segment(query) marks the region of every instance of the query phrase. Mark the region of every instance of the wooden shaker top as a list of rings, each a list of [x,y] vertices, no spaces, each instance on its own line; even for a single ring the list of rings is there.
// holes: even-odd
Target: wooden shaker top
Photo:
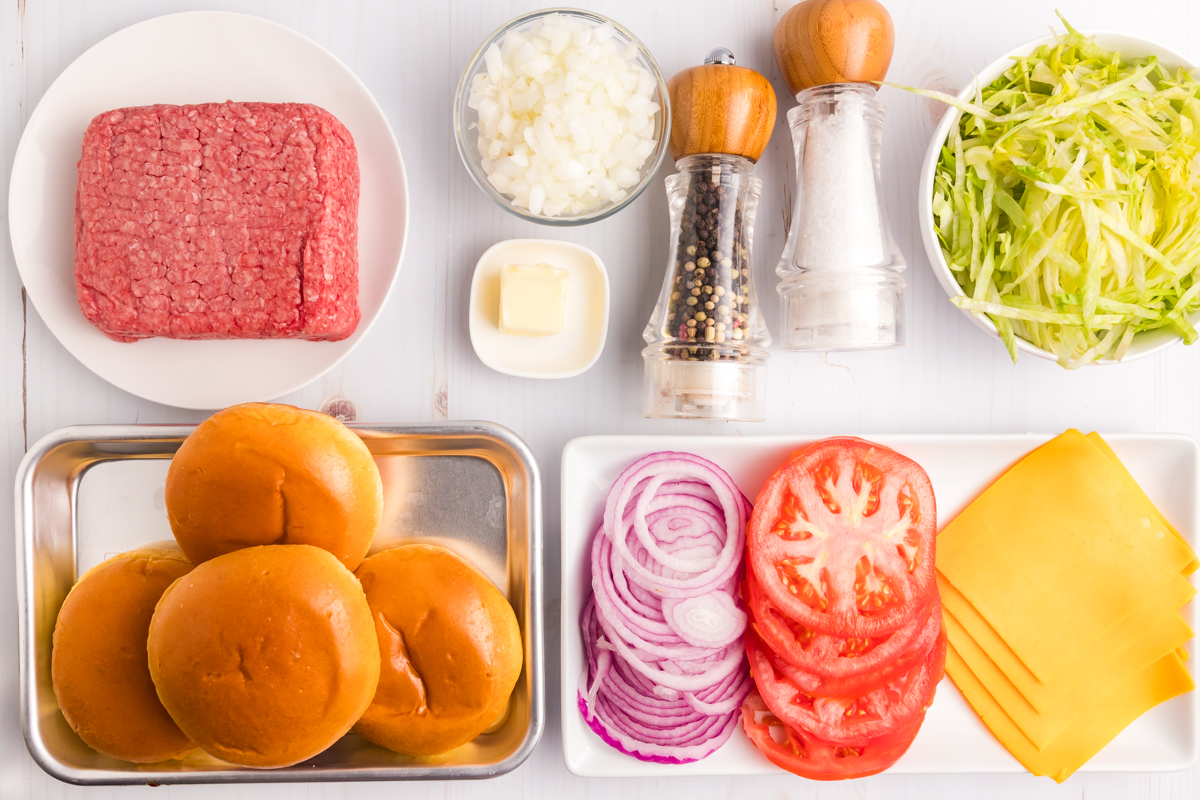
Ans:
[[[732,55],[723,50],[714,50],[704,65],[683,70],[668,81],[672,113],[669,149],[674,160],[697,154],[727,154],[745,157],[756,162],[762,154],[770,138],[776,117],[776,97],[769,81],[758,72],[732,63]]]
[[[791,92],[795,94],[814,86],[836,83],[866,83],[883,80],[889,67],[894,45],[894,29],[890,14],[877,0],[804,0],[784,14],[775,30],[774,47],[777,64]]]

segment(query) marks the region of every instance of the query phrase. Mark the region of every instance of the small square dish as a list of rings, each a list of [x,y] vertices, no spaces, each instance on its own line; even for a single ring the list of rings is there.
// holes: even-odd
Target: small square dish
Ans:
[[[514,239],[496,243],[481,256],[472,279],[469,304],[469,329],[472,346],[482,362],[493,370],[518,377],[548,379],[573,377],[588,370],[600,356],[606,340],[610,289],[607,272],[600,258],[588,248],[569,242],[545,239]],[[571,276],[566,291],[563,329],[554,335],[530,336],[503,333],[499,326],[501,271],[506,264],[534,265],[544,263],[567,270]]]
[[[680,450],[707,458],[726,470],[746,496],[753,499],[772,472],[802,446],[820,437],[799,436],[757,437],[723,436],[593,436],[570,440],[563,450],[561,481],[561,697],[564,760],[571,773],[586,777],[643,777],[784,774],[753,746],[738,724],[728,742],[704,760],[679,765],[645,762],[625,755],[604,743],[588,726],[579,713],[576,694],[583,665],[583,646],[579,618],[591,590],[589,548],[602,518],[605,499],[610,485],[629,464],[649,453]],[[927,471],[935,490],[940,530],[1016,461],[1053,437],[1039,434],[1009,435],[873,435],[866,437],[916,460]],[[891,774],[1022,773],[1026,770],[991,734],[948,678],[941,683],[919,734],[906,754],[887,772]],[[1117,434],[1103,436],[1155,505],[1193,547],[1197,545],[1197,489],[1200,467],[1196,442],[1188,436],[1167,434]],[[1200,692],[1193,690],[1156,706],[1133,722],[1079,771],[1084,772],[1162,772],[1188,769],[1196,762],[1200,713]],[[1194,601],[1181,612],[1193,630],[1197,628],[1200,604]],[[1197,659],[1186,662],[1194,680]],[[1186,646],[1194,653],[1194,639]]]

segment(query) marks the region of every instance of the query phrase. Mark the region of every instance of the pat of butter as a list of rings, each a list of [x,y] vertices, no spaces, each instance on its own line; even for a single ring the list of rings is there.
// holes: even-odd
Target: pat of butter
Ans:
[[[505,264],[501,272],[500,321],[499,326],[503,333],[536,336],[545,336],[558,333],[563,329],[565,321],[565,303],[570,274],[568,270],[543,263],[533,265]]]

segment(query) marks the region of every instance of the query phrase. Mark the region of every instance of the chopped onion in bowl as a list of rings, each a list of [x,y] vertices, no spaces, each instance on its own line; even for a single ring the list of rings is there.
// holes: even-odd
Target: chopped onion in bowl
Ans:
[[[488,181],[499,193],[511,196],[513,205],[540,216],[578,215],[606,204],[619,203],[640,180],[642,166],[656,150],[655,119],[661,107],[652,100],[657,85],[654,77],[638,60],[638,43],[621,44],[610,22],[593,27],[581,19],[552,12],[538,21],[528,33],[510,29],[500,45],[492,43],[483,54],[487,70],[474,75],[467,106],[477,111],[478,149]]]

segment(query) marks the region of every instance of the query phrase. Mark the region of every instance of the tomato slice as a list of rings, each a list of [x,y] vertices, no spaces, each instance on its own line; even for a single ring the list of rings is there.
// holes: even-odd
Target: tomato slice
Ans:
[[[803,691],[818,696],[835,696],[865,693],[897,678],[925,658],[937,639],[941,626],[940,602],[932,602],[906,625],[893,633],[869,639],[849,639],[806,629],[803,625],[789,620],[774,606],[758,584],[752,572],[748,570],[742,593],[752,613],[754,630],[777,657],[779,668]]]
[[[812,631],[855,640],[870,640],[903,628],[929,604],[935,590],[934,539],[936,532],[936,507],[932,486],[926,473],[914,461],[887,448],[854,437],[823,440],[800,451],[768,480],[755,502],[747,533],[748,560],[765,594],[783,615]]]
[[[771,712],[758,692],[751,692],[742,705],[742,721],[744,730],[753,743],[772,763],[799,776],[815,780],[841,780],[870,776],[888,769],[905,753],[918,733],[924,714],[919,716],[889,736],[881,737],[864,746],[856,747],[827,743],[810,734],[790,728]]]
[[[945,635],[940,633],[934,646],[923,660],[895,679],[869,692],[838,697],[821,696],[802,691],[781,669],[774,655],[753,631],[748,631],[746,637],[747,656],[756,685],[768,708],[787,725],[797,731],[809,733],[823,741],[835,744],[862,747],[881,736],[891,734],[923,715],[933,699],[937,684],[943,675],[945,656]]]

